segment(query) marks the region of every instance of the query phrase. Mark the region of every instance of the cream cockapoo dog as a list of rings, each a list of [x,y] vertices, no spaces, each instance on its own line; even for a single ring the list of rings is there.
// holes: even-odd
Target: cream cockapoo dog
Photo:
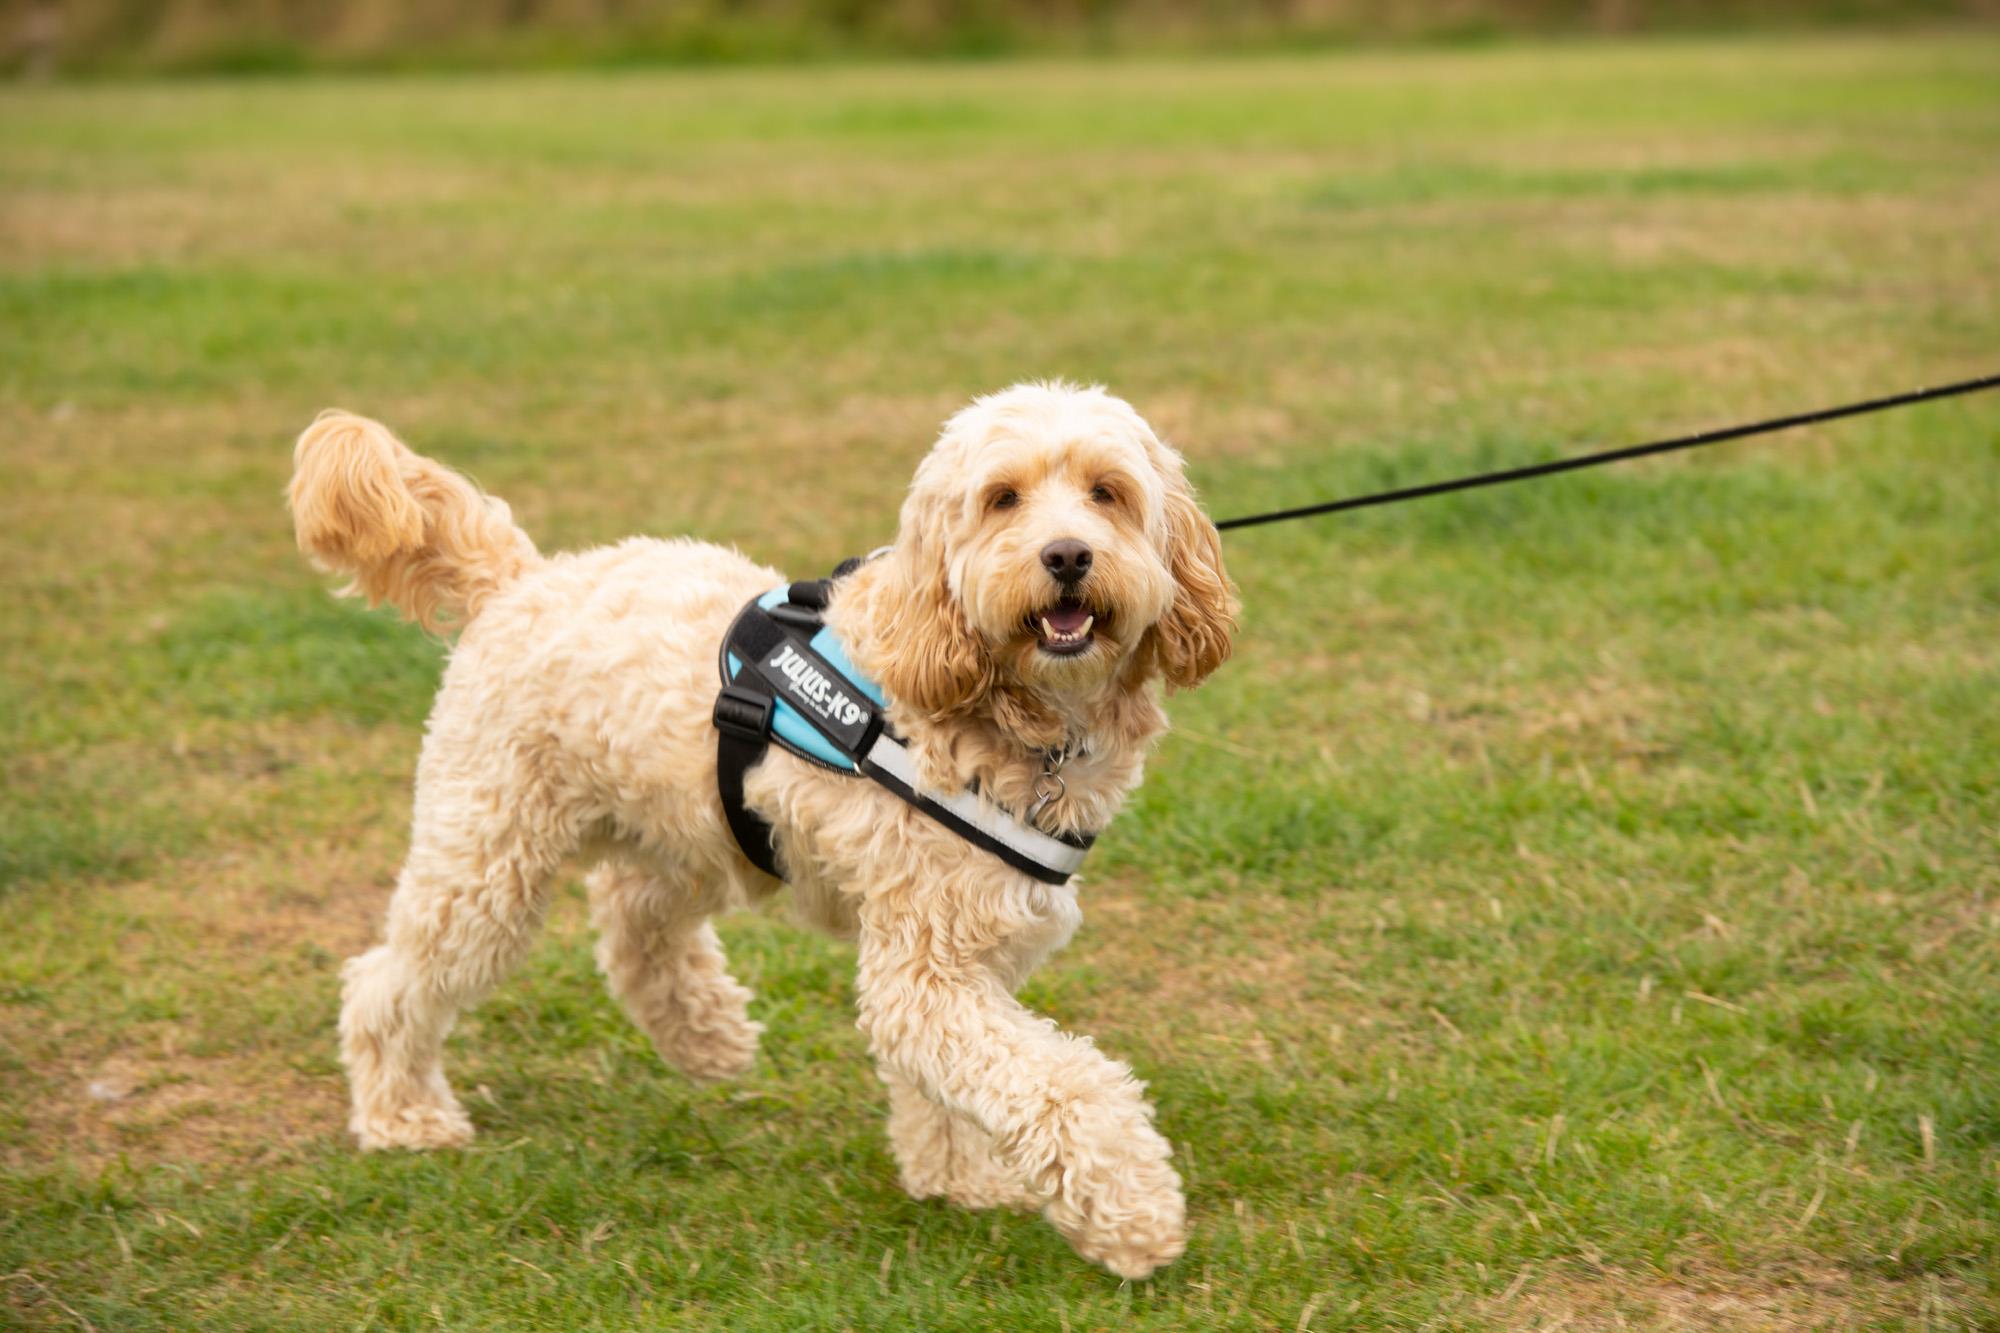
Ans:
[[[726,824],[716,785],[717,644],[743,603],[784,582],[779,573],[714,544],[640,538],[585,552],[543,557],[503,504],[362,417],[328,412],[298,440],[290,499],[300,546],[372,603],[387,601],[435,633],[458,632],[418,762],[412,843],[389,909],[385,942],[347,963],[339,1035],[352,1090],[351,1128],[364,1148],[460,1146],[474,1131],[441,1071],[441,1046],[455,1016],[515,966],[534,936],[560,865],[583,854],[600,963],[615,994],[667,1062],[699,1080],[738,1074],[751,1064],[759,1035],[709,918],[779,887],[744,859]],[[858,668],[888,692],[888,713],[932,790],[975,790],[1016,815],[1031,808],[1046,751],[1070,745],[1062,797],[1039,814],[1046,832],[1095,833],[1116,813],[1165,725],[1154,682],[1193,687],[1227,658],[1238,610],[1213,526],[1197,506],[1178,457],[1128,404],[1099,390],[1027,384],[977,401],[952,419],[915,475],[894,546],[837,583],[825,617]],[[1012,992],[1080,923],[1074,885],[1050,888],[974,846],[869,780],[827,771],[774,748],[746,781],[747,802],[769,821],[798,907],[809,920],[858,941],[859,1022],[891,1095],[889,1134],[906,1190],[967,1205],[1037,1207],[1079,1253],[1126,1277],[1143,1277],[1183,1253],[1182,1185],[1131,1070],[1019,1005]]]

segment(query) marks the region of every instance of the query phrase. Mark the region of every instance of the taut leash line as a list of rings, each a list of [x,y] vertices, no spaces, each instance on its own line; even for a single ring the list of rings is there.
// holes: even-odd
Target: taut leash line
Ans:
[[[2000,373],[1812,411],[1562,459],[1310,505],[1238,517],[1218,522],[1216,528],[1223,531],[1353,510],[1512,482],[1647,456],[1695,448],[1992,389],[2000,386]]]

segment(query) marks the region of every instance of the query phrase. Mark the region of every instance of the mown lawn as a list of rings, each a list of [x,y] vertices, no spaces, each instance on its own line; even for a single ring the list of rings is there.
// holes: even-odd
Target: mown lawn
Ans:
[[[106,86],[0,94],[0,1323],[118,1329],[801,1327],[2000,1327],[2000,396],[1502,491],[1230,537],[1248,611],[1238,661],[1176,711],[1147,787],[1095,856],[1083,931],[1026,996],[1142,1070],[1188,1177],[1195,1237],[1183,1262],[1139,1286],[1082,1265],[1040,1221],[912,1203],[897,1192],[851,1002],[851,953],[772,916],[736,919],[726,937],[769,1030],[761,1068],[741,1085],[696,1091],[661,1067],[596,979],[574,885],[529,966],[463,1024],[450,1056],[483,1138],[460,1155],[360,1157],[346,1141],[333,1031],[338,961],[371,939],[401,851],[413,757],[442,652],[412,631],[332,600],[293,552],[281,499],[292,436],[326,403],[368,411],[503,494],[546,547],[694,531],[808,574],[880,541],[936,422],[971,394],[1032,375],[1106,381],[1181,442],[1219,515],[2000,369],[2000,38],[1959,36],[1559,47],[1328,59]]]

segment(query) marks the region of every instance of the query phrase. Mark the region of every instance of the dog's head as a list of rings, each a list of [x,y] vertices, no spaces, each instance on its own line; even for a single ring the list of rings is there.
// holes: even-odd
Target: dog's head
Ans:
[[[888,584],[895,602],[875,607],[875,632],[881,636],[874,665],[889,692],[936,718],[951,715],[992,694],[1050,699],[1095,692],[1111,681],[1135,688],[1156,674],[1175,687],[1196,686],[1229,655],[1239,605],[1221,562],[1219,534],[1197,505],[1178,454],[1159,439],[1132,406],[1100,389],[1030,384],[979,399],[952,418],[918,470],[902,512]]]

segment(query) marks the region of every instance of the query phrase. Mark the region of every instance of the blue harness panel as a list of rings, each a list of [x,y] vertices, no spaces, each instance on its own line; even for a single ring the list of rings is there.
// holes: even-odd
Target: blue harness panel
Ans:
[[[772,736],[793,752],[844,772],[858,772],[855,762],[835,747],[793,707],[781,697],[776,700],[770,728]],[[886,697],[879,685],[859,673],[848,657],[841,642],[830,629],[820,628],[809,641],[812,648],[878,707],[886,707]],[[781,585],[757,599],[757,605],[767,610],[786,602],[790,585]],[[734,652],[726,655],[729,678],[732,682],[741,674],[742,664]]]

